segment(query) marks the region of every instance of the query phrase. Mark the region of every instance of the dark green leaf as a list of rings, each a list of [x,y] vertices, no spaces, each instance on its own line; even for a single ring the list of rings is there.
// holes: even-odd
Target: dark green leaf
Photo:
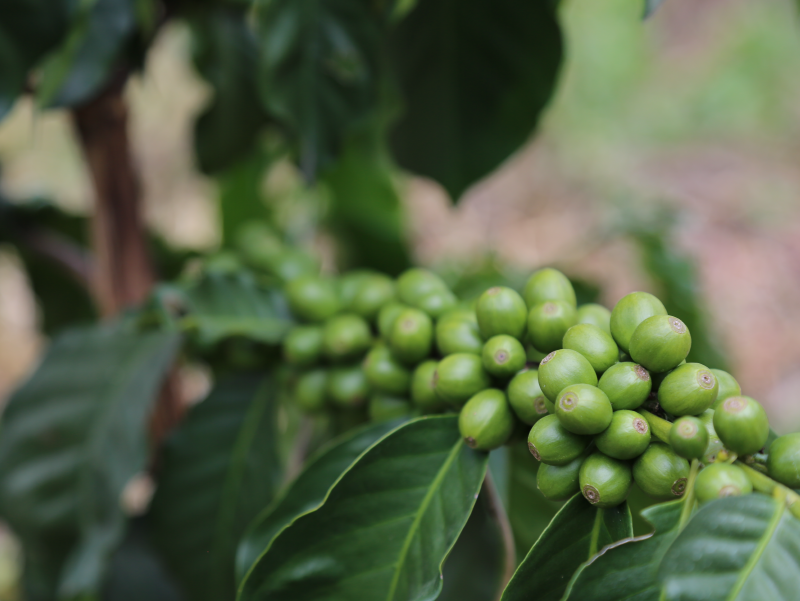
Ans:
[[[77,3],[75,0],[4,0],[0,4],[0,120],[10,110],[16,98],[24,89],[29,72],[44,55],[61,42],[68,30],[73,12]]]
[[[618,601],[623,598],[632,601],[658,601],[662,598],[657,576],[660,562],[678,534],[677,527],[683,505],[682,500],[652,506],[641,513],[656,529],[653,534],[624,541],[605,549],[589,563],[583,566],[574,576],[567,589],[566,601]]]
[[[276,447],[276,389],[273,377],[239,376],[219,381],[208,397],[192,408],[179,430],[164,448],[163,465],[150,514],[156,543],[173,572],[194,600],[224,601],[235,597],[234,563],[237,543],[251,521],[273,498],[280,477]]]
[[[381,438],[398,426],[398,421],[379,423],[348,433],[321,451],[306,467],[281,498],[262,511],[250,526],[238,547],[236,561],[237,579],[241,580],[253,564],[265,550],[273,539],[281,530],[300,516],[316,509],[322,504],[330,488],[344,471],[366,450]]]
[[[467,521],[486,470],[487,455],[468,449],[459,436],[456,416],[420,418],[398,428],[363,455],[339,480],[320,509],[299,518],[277,536],[252,570],[239,595],[242,601],[262,600],[321,601],[339,599],[434,600],[441,589],[441,564]]]
[[[402,167],[436,180],[456,199],[471,185],[492,171],[528,140],[553,92],[562,58],[562,38],[554,10],[548,1],[522,2],[514,0],[424,0],[398,26],[391,39],[392,55],[405,103],[405,112],[393,131],[392,144],[394,155]]]
[[[364,267],[376,269],[392,275],[397,275],[411,265],[405,232],[405,219],[400,198],[387,161],[365,144],[351,142],[335,164],[325,173],[324,180],[331,194],[330,223],[345,251],[345,264],[349,267]]]
[[[268,111],[290,130],[299,148],[301,169],[307,178],[313,178],[336,154],[343,138],[358,121],[366,117],[374,108],[377,98],[377,75],[380,52],[381,21],[370,0],[260,0],[257,12],[261,62],[261,96]]]
[[[78,105],[91,98],[102,88],[111,74],[117,61],[136,29],[135,0],[94,0],[90,2],[82,2],[81,13],[76,19],[66,40],[60,49],[45,62],[37,92],[41,104],[48,107],[70,107]]]
[[[195,123],[195,151],[200,169],[206,173],[217,173],[230,167],[246,156],[254,149],[268,118],[259,100],[256,81],[258,48],[256,39],[246,22],[246,11],[227,9],[200,12],[190,21],[194,43],[194,60],[198,70],[213,88],[214,94],[211,102]]]
[[[3,417],[3,434],[0,438],[0,513],[24,539],[38,541],[71,536],[77,538],[77,545],[67,558],[60,584],[61,595],[89,594],[98,588],[108,557],[123,535],[124,519],[119,506],[119,498],[123,488],[133,475],[145,467],[147,455],[147,417],[166,369],[170,366],[178,345],[178,337],[173,334],[154,333],[144,334],[127,333],[120,328],[93,328],[68,332],[54,341],[37,371],[12,397]]]
[[[796,601],[800,588],[800,522],[786,510],[785,504],[765,495],[752,494],[747,496],[722,498],[706,505],[697,512],[668,550],[661,563],[659,573],[665,600],[700,601],[715,599],[734,601]]]
[[[626,503],[615,508],[599,509],[589,504],[579,492],[561,509],[522,562],[507,587],[502,597],[502,601],[520,601],[535,598],[539,601],[557,601],[562,598],[572,575],[581,564],[591,558],[602,548],[612,543],[633,536],[631,515]]]
[[[273,222],[271,209],[267,205],[263,190],[263,181],[265,172],[272,158],[265,150],[258,148],[217,176],[222,236],[222,242],[228,249],[239,243],[243,225],[256,222],[267,224]],[[242,252],[253,251],[251,246]]]

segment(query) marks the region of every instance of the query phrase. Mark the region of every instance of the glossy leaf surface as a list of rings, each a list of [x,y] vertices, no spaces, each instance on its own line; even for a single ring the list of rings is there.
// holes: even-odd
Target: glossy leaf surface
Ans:
[[[468,449],[459,436],[456,416],[419,418],[398,428],[363,455],[337,483],[320,509],[299,518],[276,538],[254,568],[239,595],[240,600],[328,600],[341,599],[434,600],[441,590],[441,564],[464,526],[475,502],[487,465],[487,455]]]

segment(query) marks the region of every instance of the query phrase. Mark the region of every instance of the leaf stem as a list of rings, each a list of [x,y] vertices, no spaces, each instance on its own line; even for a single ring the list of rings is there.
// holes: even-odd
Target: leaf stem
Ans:
[[[492,516],[496,520],[502,536],[504,549],[504,565],[500,585],[496,599],[500,599],[506,586],[513,576],[516,569],[516,555],[514,539],[511,525],[498,491],[490,472],[487,470],[484,482],[484,489],[487,494],[488,508]]]
[[[766,475],[740,461],[736,461],[736,465],[744,470],[755,490],[772,496],[780,500],[782,496],[789,510],[796,518],[800,519],[800,495],[790,489],[775,481]]]
[[[653,435],[663,442],[669,444],[669,434],[672,427],[672,423],[653,414],[645,410],[639,410],[639,412],[647,421]]]
[[[686,489],[684,495],[684,504],[682,509],[678,526],[678,531],[682,530],[688,521],[690,517],[695,504],[695,483],[699,468],[699,459],[693,459],[691,463],[690,472],[688,477]]]

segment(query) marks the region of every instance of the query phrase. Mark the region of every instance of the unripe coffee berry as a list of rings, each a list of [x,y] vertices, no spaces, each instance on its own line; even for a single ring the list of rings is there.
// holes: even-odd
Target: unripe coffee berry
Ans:
[[[389,340],[389,346],[394,356],[401,362],[412,365],[421,361],[429,356],[433,340],[433,325],[430,317],[420,309],[408,308],[399,314],[393,325]]]
[[[360,366],[337,367],[330,370],[327,385],[327,396],[337,406],[345,408],[357,407],[365,403],[370,391],[369,385],[363,370]]]
[[[454,294],[448,289],[432,292],[424,296],[413,305],[427,314],[434,319],[438,318],[455,307],[458,301]]]
[[[323,369],[315,369],[303,373],[298,377],[294,391],[295,400],[302,410],[308,413],[316,413],[322,411],[326,403],[326,391],[328,375],[327,371]]]
[[[563,466],[555,466],[542,463],[539,467],[537,474],[537,486],[542,495],[549,500],[556,501],[560,501],[567,500],[580,490],[579,477],[580,468],[585,458],[581,456],[571,462]]]
[[[417,366],[412,375],[411,386],[411,399],[414,405],[426,412],[435,411],[441,408],[443,404],[442,401],[435,392],[435,378],[438,362],[434,360],[430,360],[424,362]]]
[[[538,382],[538,372],[534,369],[528,369],[517,374],[510,382],[507,388],[507,394],[509,403],[519,419],[530,426],[549,413],[548,412],[546,401]]]
[[[705,455],[709,441],[709,436],[704,424],[697,418],[689,416],[684,416],[674,422],[670,431],[669,438],[670,445],[675,453],[681,457],[689,460],[694,459],[701,459]]]
[[[532,428],[528,437],[528,446],[531,453],[537,460],[550,465],[566,465],[581,455],[591,442],[591,438],[574,434],[565,429],[560,423],[557,417],[553,415],[547,415],[537,422]]]
[[[688,461],[674,453],[668,445],[661,443],[652,443],[648,448],[635,462],[633,466],[633,478],[637,485],[648,495],[660,500],[674,499],[683,495],[690,467]]]
[[[439,362],[434,378],[435,382],[435,391],[438,397],[444,402],[458,406],[462,405],[470,398],[482,390],[489,388],[491,384],[490,376],[483,367],[481,356],[465,353],[457,353],[446,357]]]
[[[542,391],[550,401],[555,402],[560,392],[569,385],[582,383],[593,385],[597,385],[597,375],[588,360],[579,353],[569,349],[561,349],[551,353],[542,360],[539,367],[539,381]]]
[[[294,279],[286,285],[286,297],[292,314],[299,319],[311,322],[321,322],[331,317],[339,311],[340,307],[339,297],[334,283],[330,280],[318,276],[306,275]]]
[[[567,330],[563,338],[562,346],[566,349],[570,349],[578,352],[584,356],[598,373],[604,372],[618,361],[619,355],[619,349],[610,334],[591,324],[576,324]]]
[[[658,390],[658,400],[665,412],[675,416],[697,415],[710,408],[716,398],[718,387],[716,379],[709,369],[698,363],[687,363],[674,369],[665,377]]]
[[[459,414],[459,430],[467,445],[474,449],[487,451],[498,448],[507,442],[512,433],[514,425],[514,418],[503,391],[496,389],[487,389],[478,393],[468,400]]]
[[[651,372],[665,372],[674,368],[687,358],[691,345],[691,336],[687,327],[681,320],[672,316],[654,315],[644,320],[635,330],[630,340],[629,347],[629,353],[632,359],[643,366]]]
[[[769,425],[767,416],[762,406],[749,396],[735,396],[727,399],[718,406],[714,413],[713,420],[714,428],[726,448],[740,455],[747,455],[755,453],[762,449],[766,443],[769,435]]]
[[[526,352],[520,341],[510,335],[498,335],[490,338],[484,345],[482,351],[482,363],[487,372],[499,379],[508,379],[518,372],[526,365]]]
[[[476,317],[474,311],[457,309],[444,314],[437,322],[435,328],[435,335],[436,345],[441,355],[445,356],[461,352],[480,354],[483,347],[483,340],[480,334]]]
[[[697,500],[701,503],[724,497],[750,494],[753,490],[752,485],[744,471],[736,465],[724,463],[714,463],[699,471],[695,483],[695,493]]]
[[[364,362],[364,371],[370,386],[376,391],[396,395],[405,395],[409,390],[411,378],[411,372],[395,359],[391,351],[385,345],[381,344],[372,349],[366,356]]]
[[[609,426],[612,420],[613,410],[607,396],[599,388],[586,384],[576,384],[563,389],[555,403],[555,409],[556,415],[563,426],[568,430],[576,434],[585,435],[599,434]]]
[[[432,293],[447,290],[447,286],[439,276],[428,270],[420,268],[411,268],[402,273],[397,279],[396,284],[397,296],[402,303],[416,307],[418,302],[426,296]]]
[[[643,367],[631,362],[622,362],[614,365],[604,372],[597,385],[608,397],[614,410],[635,409],[642,405],[649,395],[651,390],[651,376]]]
[[[355,283],[352,296],[347,302],[346,309],[358,315],[371,322],[375,321],[381,308],[394,300],[396,292],[393,280],[384,274],[376,273],[370,273],[365,275]]]
[[[323,333],[321,327],[314,325],[301,325],[299,326],[294,326],[289,332],[284,340],[283,347],[283,354],[285,359],[288,364],[298,366],[309,366],[313,365],[319,361],[322,355],[323,339]]]
[[[392,329],[397,318],[408,306],[395,302],[391,302],[381,308],[377,317],[378,331],[380,336],[384,341],[388,341],[390,337]]]
[[[527,332],[530,342],[538,349],[545,352],[549,352],[561,348],[563,339],[568,329],[577,323],[577,315],[575,307],[564,301],[546,301],[532,307],[528,313],[527,322]]]
[[[351,314],[343,314],[328,319],[323,326],[323,351],[326,357],[335,362],[347,361],[359,358],[368,350],[372,342],[372,337],[368,323],[361,317]]]
[[[768,470],[771,477],[784,485],[794,489],[800,488],[800,433],[794,433],[779,437],[771,444],[767,461]]]
[[[579,481],[581,492],[588,502],[600,508],[614,507],[624,502],[627,497],[631,484],[631,470],[627,462],[617,460],[598,452],[589,456],[582,464],[579,473]]]
[[[547,301],[563,301],[576,308],[576,296],[572,284],[564,274],[554,268],[544,268],[531,275],[522,291],[525,302],[529,308]]]
[[[611,422],[607,429],[595,437],[595,443],[598,449],[605,454],[615,459],[624,460],[632,459],[639,456],[647,449],[651,439],[650,429],[646,420],[637,412],[626,410],[614,411]]]
[[[486,290],[478,299],[475,311],[481,335],[485,340],[498,335],[508,335],[521,340],[526,330],[527,308],[523,299],[517,292],[510,288],[497,286]]]
[[[651,294],[644,292],[634,292],[625,296],[616,304],[611,313],[610,325],[611,333],[620,348],[630,354],[630,340],[637,327],[646,319],[655,315],[667,315],[667,311],[659,299]]]
[[[717,397],[711,408],[714,409],[726,399],[735,396],[741,396],[741,389],[739,384],[731,374],[719,369],[711,369],[710,371],[713,373],[718,382],[719,387]]]
[[[577,312],[578,324],[582,324],[587,323],[598,327],[610,335],[611,334],[610,323],[611,311],[599,304],[590,303],[579,306]]]

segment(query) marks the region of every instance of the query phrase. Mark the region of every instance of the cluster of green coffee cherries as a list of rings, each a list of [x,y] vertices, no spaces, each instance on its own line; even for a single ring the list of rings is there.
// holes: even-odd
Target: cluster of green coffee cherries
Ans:
[[[414,267],[394,279],[374,272],[353,272],[335,279],[304,275],[289,281],[286,289],[290,310],[303,325],[294,326],[284,341],[285,361],[299,369],[293,396],[305,411],[315,412],[331,406],[345,410],[366,405],[372,420],[458,410],[460,434],[471,448],[488,451],[506,444],[520,427],[530,427],[527,446],[540,464],[537,476],[538,488],[547,499],[563,500],[580,491],[589,502],[604,508],[624,502],[634,481],[647,495],[662,501],[682,497],[690,480],[698,502],[753,492],[753,474],[793,488],[800,487],[800,433],[775,439],[768,455],[761,454],[770,434],[767,416],[758,401],[741,394],[740,386],[729,373],[686,361],[692,338],[684,322],[670,315],[654,295],[636,291],[622,298],[611,311],[595,303],[577,307],[575,291],[563,273],[547,267],[531,275],[521,294],[508,287],[491,287],[472,303],[462,304],[437,274]]]

